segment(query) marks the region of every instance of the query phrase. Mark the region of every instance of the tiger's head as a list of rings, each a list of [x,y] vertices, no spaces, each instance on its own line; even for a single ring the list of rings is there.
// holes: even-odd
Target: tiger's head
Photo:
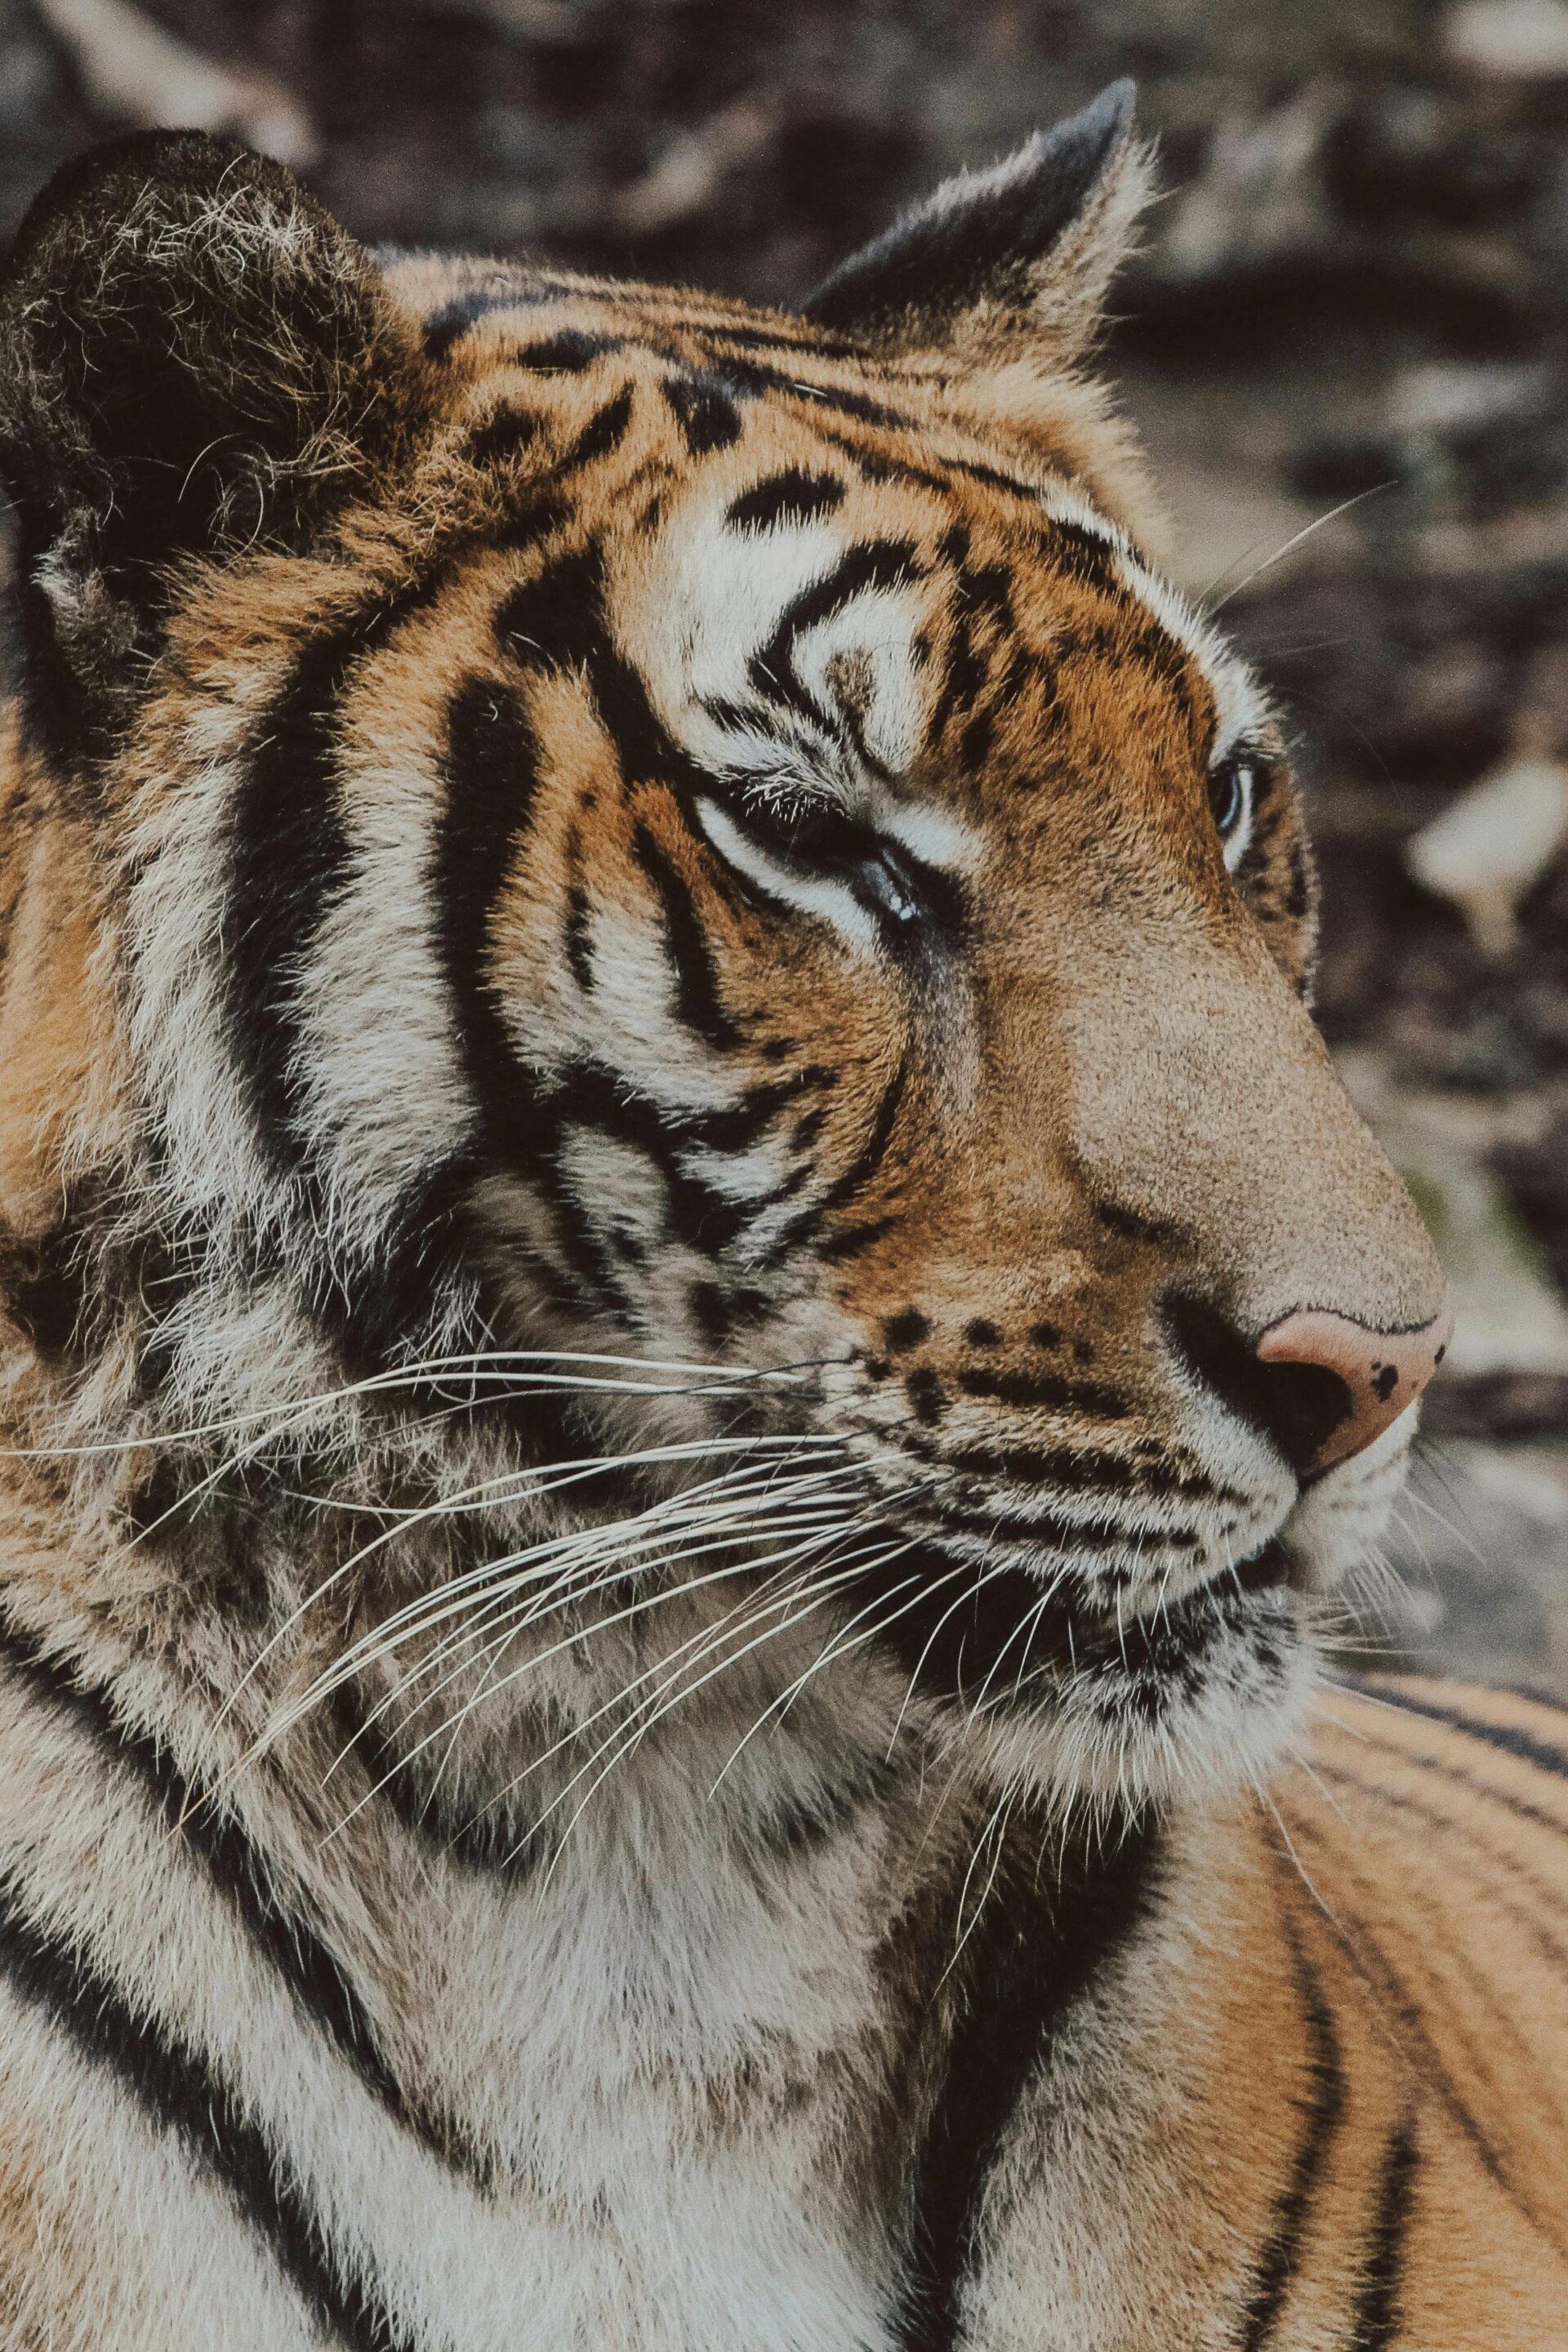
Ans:
[[[1441,1276],[1407,1193],[1347,1101],[1309,1016],[1313,880],[1279,721],[1250,671],[1140,551],[1138,463],[1082,362],[1147,176],[1122,86],[994,170],[954,181],[833,274],[799,315],[517,267],[366,255],[279,167],[192,134],[117,142],[52,183],[24,227],[3,295],[0,444],[19,520],[24,687],[5,857],[13,932],[0,1026],[0,1167],[16,1397],[79,1433],[163,1432],[195,1480],[198,1431],[244,1432],[250,1526],[284,1454],[370,1507],[387,1464],[512,1510],[526,1536],[626,1526],[639,1606],[708,1580],[801,1602],[742,1617],[751,1653],[776,1635],[782,1688],[825,1656],[1058,1790],[1157,1790],[1271,1755],[1309,1679],[1313,1609],[1382,1524],[1445,1328]],[[139,1454],[77,1500],[100,1547],[188,1539],[188,1523]],[[713,1536],[659,1550],[640,1530],[693,1492],[716,1500]],[[628,1607],[616,1580],[573,1590],[578,1616]]]

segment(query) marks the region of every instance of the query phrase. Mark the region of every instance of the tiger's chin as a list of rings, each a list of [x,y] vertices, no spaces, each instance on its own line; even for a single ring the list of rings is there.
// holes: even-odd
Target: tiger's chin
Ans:
[[[1263,1782],[1291,1749],[1321,1680],[1326,1597],[1342,1585],[1381,1535],[1404,1481],[1415,1422],[1413,1412],[1360,1456],[1307,1486],[1283,1526],[1247,1559],[1173,1599],[1058,1624],[1044,1658],[1009,1668],[1005,1653],[1022,1644],[1010,1639],[988,1666],[976,1659],[952,1695],[965,1740],[979,1738],[989,1771],[1063,1808],[1121,1812]]]
[[[1289,1750],[1318,1681],[1318,1656],[1310,1605],[1288,1580],[1281,1547],[1271,1543],[1254,1561],[1151,1612],[1095,1628],[1072,1643],[1070,1655],[1032,1671],[998,1707],[972,1707],[963,1718],[968,1733],[983,1740],[988,1770],[1067,1811],[1122,1811],[1197,1796],[1264,1777]]]

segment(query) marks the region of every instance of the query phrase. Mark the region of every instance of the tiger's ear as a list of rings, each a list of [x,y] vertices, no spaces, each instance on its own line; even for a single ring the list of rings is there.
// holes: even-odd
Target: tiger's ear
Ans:
[[[65,669],[54,683],[99,718],[151,644],[172,565],[253,545],[300,547],[327,506],[344,497],[395,445],[413,360],[408,337],[369,257],[282,168],[233,143],[179,131],[141,134],[104,144],[56,174],[26,216],[0,288],[0,473],[19,513],[26,645],[30,662]]]
[[[825,325],[905,350],[958,345],[986,351],[1026,341],[1064,365],[1079,357],[1096,333],[1111,276],[1129,247],[1135,221],[1151,194],[1151,155],[1132,134],[1134,85],[1123,79],[1110,86],[1081,112],[1033,137],[1012,155],[988,171],[957,174],[833,271],[804,305],[805,315]]]

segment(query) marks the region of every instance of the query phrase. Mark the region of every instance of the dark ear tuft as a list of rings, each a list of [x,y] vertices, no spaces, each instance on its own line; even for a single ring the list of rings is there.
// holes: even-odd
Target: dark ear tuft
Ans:
[[[404,333],[369,257],[283,168],[237,145],[192,132],[153,132],[112,142],[64,168],[47,185],[24,221],[0,292],[0,471],[19,511],[33,650],[41,625],[85,694],[96,695],[153,634],[163,575],[181,557],[256,544],[299,546],[325,504],[342,495],[395,439],[407,356]]]
[[[1148,159],[1132,137],[1134,86],[1124,79],[1110,86],[1080,113],[1034,137],[1004,162],[981,173],[963,173],[942,184],[879,237],[838,266],[805,305],[805,315],[828,326],[905,347],[941,344],[962,335],[971,321],[988,337],[1020,330],[1050,342],[1063,362],[1075,358],[1094,331],[1110,280],[1148,192]]]

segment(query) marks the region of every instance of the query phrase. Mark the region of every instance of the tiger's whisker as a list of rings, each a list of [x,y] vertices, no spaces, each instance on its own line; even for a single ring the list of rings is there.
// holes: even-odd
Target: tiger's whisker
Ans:
[[[1211,614],[1217,614],[1255,581],[1289,555],[1309,538],[1369,498],[1397,486],[1396,478],[1390,478],[1355,493],[1296,531],[1268,557],[1230,587],[1207,608]]]
[[[712,1366],[562,1350],[497,1350],[414,1360],[292,1402],[285,1407],[259,1407],[167,1431],[138,1436],[60,1446],[0,1447],[0,1459],[71,1459],[170,1446],[261,1423],[281,1430],[305,1415],[333,1405],[423,1385],[447,1372],[467,1370],[469,1379],[527,1387],[549,1386],[561,1394],[598,1388],[637,1394],[713,1394],[770,1381],[804,1380],[821,1360],[803,1360],[780,1367]],[[602,1380],[596,1375],[568,1381],[560,1373],[501,1372],[494,1367],[538,1363],[560,1365],[578,1362],[636,1370],[678,1374],[691,1385],[678,1388]]]
[[[732,1656],[722,1659],[686,1688],[677,1691],[617,1748],[586,1791],[572,1815],[550,1867],[552,1873],[566,1841],[594,1795],[614,1770],[678,1705],[689,1698],[720,1674],[729,1671],[762,1643],[795,1628],[820,1604],[815,1600],[797,1615],[759,1635]],[[592,1758],[547,1809],[543,1819],[557,1807],[592,1764]],[[863,1573],[865,1562],[858,1560],[846,1575]],[[879,1564],[888,1554],[872,1555],[872,1564]]]
[[[745,1481],[755,1478],[754,1465],[742,1461],[736,1467],[661,1500],[637,1517],[549,1538],[496,1561],[489,1561],[416,1598],[339,1660],[353,1672],[360,1669],[368,1644],[386,1645],[400,1636],[403,1627],[422,1622],[435,1612],[444,1613],[455,1597],[475,1587],[491,1585],[497,1574],[524,1561],[551,1559],[588,1545],[603,1546],[640,1535],[645,1545],[664,1530],[667,1520],[689,1509],[694,1499],[720,1491],[728,1483],[737,1496],[747,1491]],[[302,1617],[389,1538],[384,1529],[318,1583],[281,1623],[225,1701],[216,1721],[222,1722],[263,1665]],[[566,1465],[572,1475],[561,1483],[574,1483],[576,1475],[592,1475],[588,1466]],[[700,1446],[689,1454],[681,1448],[681,1458],[700,1458]],[[591,1468],[604,1466],[596,1456]],[[732,1442],[721,1441],[721,1451]]]
[[[852,1568],[830,1579],[821,1578],[804,1586],[785,1570],[766,1580],[759,1591],[747,1591],[715,1624],[700,1627],[594,1709],[504,1784],[473,1819],[502,1801],[534,1773],[545,1767],[605,1716],[622,1711],[632,1692],[658,1675],[667,1675],[663,1687],[668,1689],[675,1661],[693,1652],[705,1656],[739,1617],[748,1625],[758,1622],[775,1607],[792,1605],[805,1594],[824,1591],[858,1571]]]
[[[960,1929],[953,1950],[936,1985],[939,1991],[957,1965],[994,1890],[1000,1867],[1006,1828],[1017,1793],[1016,1782],[1010,1784],[992,1810],[974,1843],[962,1885],[955,1912]],[[989,1842],[993,1848],[990,1872],[967,1927],[963,1923],[965,1907],[973,1874],[983,1850]]]
[[[745,1570],[769,1567],[795,1558],[823,1543],[833,1541],[838,1531],[829,1529],[813,1537],[808,1545],[793,1547],[761,1561],[741,1561],[670,1587],[660,1587],[606,1617],[595,1618],[591,1623],[529,1658],[499,1683],[487,1685],[481,1696],[494,1697],[510,1685],[589,1634],[605,1631]],[[395,1769],[403,1769],[453,1727],[448,1721],[423,1738]],[[335,1836],[392,1776],[389,1772],[345,1814],[331,1834]],[[471,1712],[477,1699],[469,1699],[456,1720],[459,1724]]]
[[[563,1749],[576,1743],[594,1722],[606,1714],[621,1711],[631,1690],[663,1671],[669,1664],[668,1656],[649,1668],[631,1685],[625,1686],[584,1720],[576,1724],[491,1797],[468,1826],[506,1800],[520,1785]],[[756,1601],[756,1594],[746,1595],[720,1622],[730,1626],[739,1616],[742,1632],[758,1623],[778,1607],[793,1607],[805,1593],[811,1595],[812,1607],[854,1570],[849,1570],[831,1578],[820,1578],[802,1588],[797,1578],[785,1583],[784,1590],[761,1606],[748,1605]],[[693,1649],[700,1659],[714,1643],[714,1628],[704,1628],[683,1643],[671,1656],[678,1657]],[[561,1793],[563,1800],[580,1778],[622,1736],[623,1727],[598,1747]],[[647,1700],[639,1703],[639,1710],[652,1706],[672,1682],[678,1680],[684,1668],[669,1675]],[[546,1808],[529,1833],[535,1834],[554,1809],[554,1803]],[[527,1667],[515,1670],[512,1678]]]
[[[503,1796],[510,1792],[532,1772],[549,1761],[563,1748],[573,1743],[595,1721],[623,1706],[631,1691],[666,1671],[672,1660],[695,1648],[705,1654],[705,1647],[714,1646],[723,1636],[724,1631],[745,1608],[749,1600],[755,1600],[758,1596],[754,1593],[744,1596],[720,1622],[718,1626],[700,1629],[673,1652],[656,1661],[629,1685],[626,1685],[588,1717],[574,1726],[572,1729],[542,1756],[535,1759],[500,1792]],[[868,1506],[867,1511],[859,1515],[857,1520],[847,1523],[846,1534],[868,1518],[875,1519],[883,1506],[879,1503]],[[923,1481],[909,1491],[918,1494],[928,1490],[931,1481]],[[781,1580],[784,1571],[779,1571],[766,1583],[777,1583]],[[858,1564],[846,1573],[858,1576],[862,1570]],[[835,1583],[844,1580],[841,1575],[834,1580]],[[669,1686],[668,1679],[663,1687]],[[900,1496],[890,1499],[903,1499]],[[762,1591],[768,1589],[765,1583]]]
[[[473,1641],[503,1618],[505,1630],[491,1638],[489,1647],[502,1645],[546,1617],[588,1599],[602,1599],[611,1586],[646,1576],[648,1564],[641,1560],[609,1576],[596,1575],[587,1580],[561,1577],[538,1594],[493,1596],[476,1612],[463,1616],[455,1631],[446,1635],[432,1654],[405,1675],[369,1714],[363,1727],[367,1731],[407,1693],[412,1684],[440,1665],[456,1649],[459,1662],[426,1696],[426,1703],[474,1661]],[[696,1589],[698,1585],[751,1570],[756,1563],[744,1557],[708,1578],[655,1590],[631,1610],[611,1618],[593,1617],[575,1629],[565,1646],[584,1642],[605,1626]],[[716,1551],[733,1553],[739,1540],[732,1533],[659,1556],[657,1565],[664,1570]],[[795,1526],[800,1550],[837,1537],[848,1523],[833,1515]],[[754,1538],[765,1538],[770,1530],[765,1526],[751,1531]],[[772,1522],[773,1531],[791,1523]]]

